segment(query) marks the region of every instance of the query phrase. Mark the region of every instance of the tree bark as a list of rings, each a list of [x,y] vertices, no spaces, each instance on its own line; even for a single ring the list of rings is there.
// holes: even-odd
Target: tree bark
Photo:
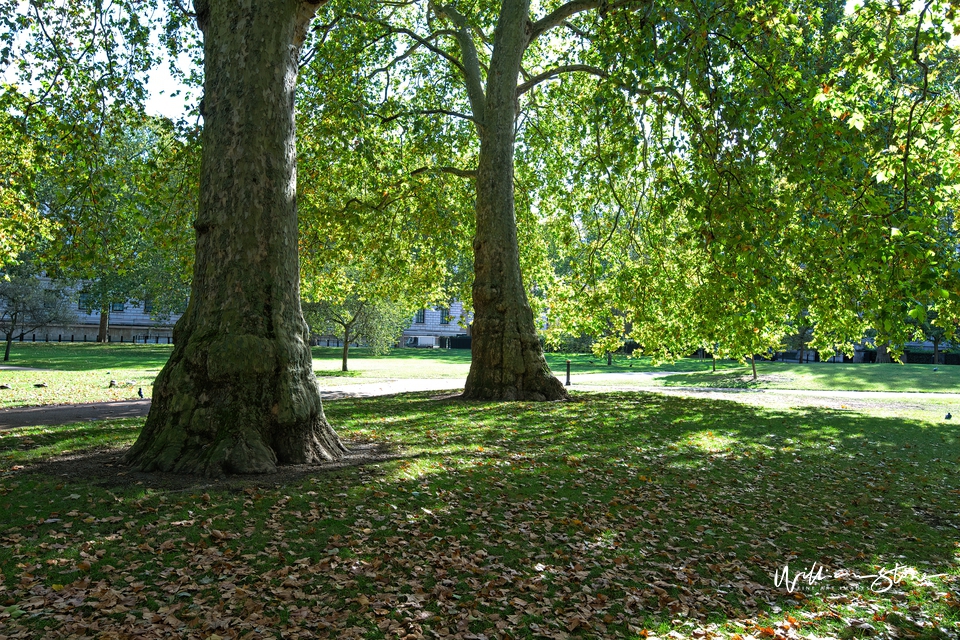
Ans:
[[[503,0],[494,36],[493,50],[488,73],[483,115],[478,126],[481,142],[476,183],[476,224],[473,296],[472,361],[463,396],[467,399],[498,400],[552,400],[569,399],[560,381],[552,374],[545,360],[523,283],[520,267],[515,211],[514,178],[515,122],[517,113],[517,84],[522,56],[528,43],[529,0]]]
[[[889,353],[888,346],[885,342],[884,344],[877,345],[876,352],[876,363],[891,363],[892,361],[891,357]]]
[[[280,464],[302,464],[340,458],[345,449],[326,420],[312,366],[308,329],[300,307],[297,243],[294,95],[299,47],[317,5],[298,0],[263,0],[241,4],[226,0],[197,0],[194,5],[204,37],[204,123],[195,269],[189,306],[174,329],[175,351],[155,382],[152,406],[144,428],[125,460],[137,469],[220,475],[224,473],[270,473]]]
[[[752,368],[753,380],[758,380],[757,369],[756,371],[755,355],[751,355],[751,362]]]
[[[6,362],[10,360],[10,356],[13,339],[13,332],[6,334],[5,344],[5,348],[3,361]]]
[[[108,304],[100,313],[98,333],[97,342],[102,343],[106,343],[108,339],[110,309]]]
[[[348,327],[344,327],[344,342],[342,350],[342,372],[348,372],[348,356],[349,346],[350,332]]]

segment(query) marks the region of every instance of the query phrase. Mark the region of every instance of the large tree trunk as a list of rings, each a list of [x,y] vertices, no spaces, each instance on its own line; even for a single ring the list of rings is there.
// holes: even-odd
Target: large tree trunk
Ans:
[[[312,365],[308,331],[300,307],[297,244],[294,96],[299,45],[317,6],[298,0],[262,0],[240,4],[228,0],[197,0],[195,4],[204,39],[205,103],[199,213],[195,225],[197,232],[195,272],[188,309],[175,326],[175,351],[155,382],[152,405],[145,427],[125,460],[138,469],[218,475],[224,473],[270,473],[280,464],[311,463],[340,457],[345,449],[325,418]]]
[[[504,0],[494,35],[494,46],[487,79],[484,112],[479,126],[481,141],[477,178],[476,224],[473,296],[472,361],[463,396],[468,399],[503,400],[556,400],[569,398],[563,386],[551,372],[544,358],[524,286],[520,269],[514,198],[514,159],[517,79],[519,75],[521,59],[527,43],[529,0]]]
[[[99,323],[97,342],[102,343],[106,343],[108,340],[109,323],[110,309],[109,305],[105,305],[105,308],[101,309]]]

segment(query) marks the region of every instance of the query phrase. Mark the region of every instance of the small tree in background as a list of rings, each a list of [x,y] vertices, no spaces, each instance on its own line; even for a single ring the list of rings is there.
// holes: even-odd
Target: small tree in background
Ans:
[[[340,302],[324,301],[313,303],[303,302],[303,308],[305,317],[313,334],[335,335],[342,343],[342,371],[348,371],[348,355],[350,343],[363,341],[378,355],[386,353],[400,338],[410,319],[409,308],[389,300],[379,300],[365,299],[351,293]]]
[[[17,265],[8,266],[0,274],[0,330],[5,338],[4,361],[9,361],[12,342],[23,337],[28,333],[47,326],[71,324],[77,318],[71,306],[72,298],[70,292],[64,287],[44,281],[31,262],[24,261]]]

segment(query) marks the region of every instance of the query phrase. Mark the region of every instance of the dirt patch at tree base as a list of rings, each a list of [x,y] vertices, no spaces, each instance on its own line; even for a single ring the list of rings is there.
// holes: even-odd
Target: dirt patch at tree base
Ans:
[[[5,476],[30,474],[58,478],[68,482],[84,482],[107,488],[123,488],[133,486],[165,491],[187,491],[213,488],[239,491],[251,487],[272,487],[301,483],[307,478],[347,468],[365,466],[406,457],[403,452],[386,444],[366,441],[345,441],[348,452],[341,460],[316,464],[278,466],[277,473],[261,475],[235,475],[213,478],[189,474],[135,471],[121,462],[128,448],[101,448],[54,457],[48,460],[14,469]]]

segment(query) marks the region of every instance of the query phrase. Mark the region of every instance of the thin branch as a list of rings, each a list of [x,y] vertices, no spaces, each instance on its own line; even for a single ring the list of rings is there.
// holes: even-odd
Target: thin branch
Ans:
[[[383,67],[373,70],[368,76],[370,79],[380,73],[384,73],[400,62],[408,58],[422,46],[421,42],[415,42],[409,49],[402,54],[392,60]],[[449,35],[456,36],[456,32],[449,30],[443,30],[432,33],[423,40],[430,41],[445,35]]]
[[[410,116],[423,115],[446,115],[475,122],[475,120],[473,116],[450,110],[440,109],[430,109],[428,110],[406,111],[386,117],[381,117],[381,123],[386,124],[397,119]]]
[[[608,78],[607,72],[602,69],[589,65],[575,64],[573,65],[565,65],[548,70],[537,75],[531,78],[517,87],[517,96],[522,95],[537,85],[545,81],[565,73],[578,72],[588,73],[603,78]]]
[[[465,71],[461,62],[447,52],[429,42],[430,41],[409,29],[396,27],[385,21],[354,13],[350,13],[345,16],[361,22],[376,24],[384,28],[388,33],[405,35],[446,60],[463,74]]]
[[[557,26],[562,24],[570,17],[577,14],[597,8],[601,5],[601,0],[573,0],[556,9],[539,20],[531,24],[529,28],[529,41],[532,42],[545,32]]]
[[[771,83],[772,88],[790,110],[793,112],[794,108],[790,101],[785,97],[778,87],[775,79],[770,71],[758,61],[752,57],[743,44],[727,35],[719,32],[711,32],[710,35],[723,39],[735,46],[747,59],[766,74]]]
[[[466,170],[448,166],[426,166],[417,169],[411,172],[411,177],[421,174],[430,172],[447,173],[458,177],[470,179],[475,179],[477,174],[476,170]]]
[[[174,0],[173,4],[179,12],[188,17],[195,18],[197,17],[197,13],[188,11],[179,0]]]
[[[592,41],[594,38],[594,36],[582,30],[570,22],[568,21],[561,22],[561,26],[565,27],[581,38],[585,40]]]
[[[639,4],[645,3],[645,0],[638,1],[634,0],[621,0],[617,2],[606,2],[602,0],[573,0],[556,9],[539,20],[530,24],[528,28],[528,44],[531,43],[548,30],[561,25],[565,25],[567,19],[574,15],[600,7],[604,7],[606,11],[615,10],[634,3]]]
[[[462,62],[460,68],[463,72],[475,122],[479,125],[484,117],[486,101],[477,49],[470,31],[470,26],[465,17],[452,6],[446,6],[434,5],[434,9],[439,16],[448,18],[457,27],[456,38],[460,46]]]

